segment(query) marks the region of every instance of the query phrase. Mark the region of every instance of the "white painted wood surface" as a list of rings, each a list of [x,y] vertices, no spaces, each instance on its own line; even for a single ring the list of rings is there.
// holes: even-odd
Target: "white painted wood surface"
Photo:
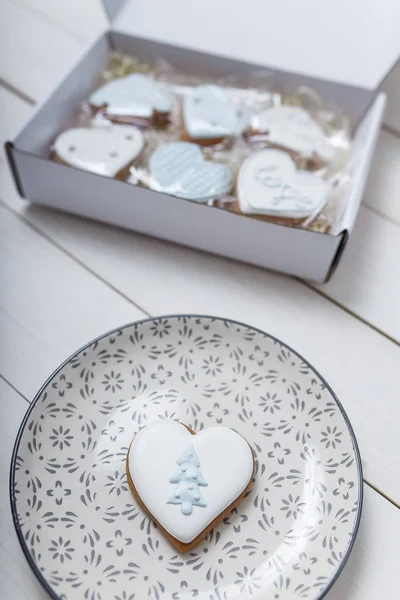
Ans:
[[[27,397],[31,398],[52,370],[75,350],[104,331],[118,326],[122,322],[129,322],[143,317],[143,313],[132,304],[81,266],[72,258],[56,248],[4,208],[0,206],[0,254],[2,258],[0,267],[2,287],[0,306],[0,354],[1,374]]]
[[[0,120],[0,141],[1,145],[0,160],[2,162],[5,158],[5,153],[3,145],[5,141],[11,138],[15,134],[16,130],[20,123],[27,119],[33,109],[31,105],[22,100],[13,93],[3,87],[0,86],[0,113],[2,117]]]
[[[382,84],[380,89],[388,95],[389,99],[386,112],[385,123],[400,135],[400,60],[399,60]],[[400,27],[399,23],[397,27]]]
[[[13,441],[27,405],[21,394],[30,399],[53,368],[82,344],[107,329],[149,314],[195,312],[222,315],[242,320],[271,332],[304,354],[329,381],[344,405],[358,435],[367,482],[395,503],[366,485],[365,507],[358,540],[348,565],[329,596],[329,600],[392,598],[400,575],[400,508],[400,465],[398,379],[400,360],[400,138],[385,130],[381,135],[362,208],[354,232],[337,273],[328,285],[314,287],[299,281],[134,234],[36,207],[30,208],[18,198],[1,153],[0,162],[0,372],[18,391],[0,379],[0,397],[2,414],[1,447],[0,536],[0,586],[4,600],[46,597],[27,565],[14,534],[8,505],[7,472]],[[35,101],[43,99],[89,40],[106,24],[96,0],[64,2],[60,0],[4,0],[0,6],[0,53],[8,59],[1,61],[0,79]],[[33,109],[29,104],[0,85],[0,142],[10,136]]]
[[[82,48],[82,43],[68,35],[64,35],[47,21],[37,17],[12,0],[3,0],[0,4],[0,54],[2,58],[0,65],[0,77],[35,100],[42,99],[68,70],[73,60],[77,58]]]
[[[104,11],[101,0],[67,0],[24,0],[12,0],[13,4],[17,5],[33,16],[50,24],[53,29],[57,29],[75,39],[82,42],[87,42],[94,38],[102,29],[110,27]]]
[[[400,132],[398,136],[386,131],[382,131],[380,137],[376,153],[369,176],[368,185],[364,198],[364,204],[368,206],[379,214],[398,225],[400,224]],[[399,76],[398,93],[400,96],[400,78]],[[400,98],[398,101],[398,108],[400,113]]]

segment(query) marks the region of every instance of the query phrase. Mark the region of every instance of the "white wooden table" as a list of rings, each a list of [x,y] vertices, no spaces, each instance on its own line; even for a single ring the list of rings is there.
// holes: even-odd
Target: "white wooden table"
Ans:
[[[27,565],[14,532],[8,500],[8,469],[16,432],[29,403],[42,382],[63,359],[87,341],[112,327],[150,315],[187,312],[228,316],[266,330],[304,354],[333,386],[353,423],[363,458],[365,481],[365,504],[359,535],[348,564],[328,599],[372,600],[395,597],[400,575],[400,403],[399,398],[400,336],[400,134],[384,126],[357,225],[339,268],[329,285],[318,286],[102,225],[28,205],[17,196],[2,152],[0,159],[0,395],[1,406],[0,585],[2,600],[38,599],[47,597]],[[96,0],[2,0],[0,7],[0,136],[2,142],[12,134],[63,74],[82,48],[105,24]]]

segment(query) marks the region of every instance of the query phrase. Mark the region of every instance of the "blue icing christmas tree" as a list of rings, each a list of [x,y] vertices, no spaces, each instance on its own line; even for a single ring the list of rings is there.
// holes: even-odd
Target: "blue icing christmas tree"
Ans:
[[[206,507],[207,505],[202,496],[198,486],[207,486],[208,484],[204,479],[200,471],[200,463],[193,446],[190,446],[177,461],[179,468],[168,481],[173,484],[178,484],[174,492],[168,500],[169,504],[181,504],[181,512],[185,515],[190,515],[193,511],[193,506]]]

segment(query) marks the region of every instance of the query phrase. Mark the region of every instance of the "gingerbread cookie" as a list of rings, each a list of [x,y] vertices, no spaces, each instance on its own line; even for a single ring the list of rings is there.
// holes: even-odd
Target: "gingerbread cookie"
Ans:
[[[314,160],[317,167],[321,161],[325,163],[333,159],[335,152],[322,128],[305,109],[297,106],[277,106],[267,109],[252,117],[249,132],[249,136],[254,139],[263,138],[270,146],[285,150],[293,155],[310,160]]]
[[[102,110],[105,117],[113,122],[122,123],[165,125],[169,119],[173,103],[172,95],[167,85],[153,80],[148,76],[142,74],[134,73],[123,78],[110,81],[92,94],[89,99],[89,104],[93,111]]]
[[[238,202],[241,212],[248,214],[259,215],[290,221],[292,223],[299,223],[310,217],[319,213],[327,202],[328,190],[326,182],[307,171],[298,171],[293,161],[288,154],[280,150],[270,149],[264,149],[254,153],[245,160],[239,171],[237,186],[237,192]]]
[[[233,179],[230,169],[224,165],[204,160],[201,150],[197,145],[186,142],[169,142],[156,149],[150,157],[149,164],[151,175],[153,180],[152,188],[182,198],[203,202],[210,201],[221,197],[230,192],[233,186]]]
[[[203,145],[209,145],[219,143],[224,139],[238,135],[246,128],[250,117],[250,113],[248,108],[244,106],[237,106],[230,101],[223,89],[215,85],[201,85],[196,88],[184,100],[183,110],[184,134],[184,139],[196,142]]]
[[[58,136],[53,145],[52,150],[53,158],[58,162],[98,174],[114,178],[123,179],[129,175],[129,169],[141,153],[144,145],[143,135],[139,129],[133,126],[110,125],[104,127],[82,128],[69,129]]]
[[[126,464],[128,482],[135,497],[143,508],[157,523],[170,542],[181,552],[189,551],[242,499],[252,482],[254,470],[254,459],[252,451],[247,441],[235,431],[221,426],[210,427],[196,434],[180,422],[167,420],[153,422],[141,429],[133,439],[127,455]]]

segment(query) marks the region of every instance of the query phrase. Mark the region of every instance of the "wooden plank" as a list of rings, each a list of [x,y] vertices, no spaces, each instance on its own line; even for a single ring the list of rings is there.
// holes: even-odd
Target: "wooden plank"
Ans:
[[[393,591],[396,587],[400,574],[400,566],[397,558],[400,554],[400,538],[398,534],[400,527],[400,511],[372,489],[366,486],[364,508],[358,537],[350,559],[338,581],[327,596],[327,600],[341,600],[346,597],[355,600],[374,600],[378,598],[393,598]],[[21,550],[13,527],[9,506],[7,485],[3,485],[0,490],[0,577],[2,584],[2,600],[22,600],[26,598],[33,600],[44,600],[45,593],[31,571]],[[20,423],[27,408],[27,403],[0,378],[0,408],[2,417],[2,435],[0,435],[0,452],[3,459],[0,463],[0,475],[4,482],[7,478],[13,444]]]
[[[80,259],[86,265],[151,314],[186,313],[214,314],[233,318],[261,328],[280,338],[303,354],[327,378],[341,399],[354,425],[365,461],[366,478],[389,496],[400,502],[400,448],[397,441],[400,410],[397,391],[400,348],[393,343],[305,285],[293,279],[259,269],[106,226],[32,206],[22,210],[23,217]],[[13,192],[10,188],[3,196],[9,202]]]
[[[388,94],[388,102],[384,122],[390,127],[400,134],[400,61],[399,61],[382,84],[380,88],[383,91]]]
[[[0,5],[0,55],[8,59],[0,61],[0,77],[35,100],[41,100],[62,78],[82,51],[84,44],[63,33],[36,16],[28,13],[10,0],[4,0]]]
[[[384,216],[398,225],[400,225],[400,135],[396,136],[387,131],[383,130],[380,135],[379,141],[369,177],[363,203]]]
[[[50,0],[11,0],[20,8],[49,24],[54,28],[80,41],[87,41],[92,39],[109,25],[104,13],[101,0],[86,0],[83,2],[80,0]]]
[[[399,309],[400,289],[400,231],[398,226],[371,212],[368,208],[361,207],[357,219],[356,225],[337,271],[329,283],[321,286],[315,286],[325,295],[333,299],[399,342],[400,338],[400,313]]]
[[[27,397],[31,397],[37,390],[54,368],[70,354],[82,345],[103,332],[123,324],[143,317],[143,313],[85,269],[4,208],[0,206],[0,269],[1,273],[0,316],[0,362],[3,375]]]
[[[0,467],[0,478],[2,482],[0,489],[0,568],[1,596],[3,600],[22,600],[28,598],[32,600],[44,600],[46,594],[31,570],[24,556],[17,538],[12,521],[9,500],[8,479],[11,456],[15,438],[21,421],[28,407],[28,403],[0,378],[0,399],[1,421],[0,452],[1,456]]]
[[[364,508],[357,540],[349,561],[340,577],[330,593],[326,596],[326,600],[360,600],[393,599],[397,597],[398,581],[400,566],[398,558],[400,554],[400,541],[398,533],[400,529],[400,511],[369,487],[365,486]]]
[[[1,145],[0,160],[4,159],[4,142],[12,138],[16,133],[20,125],[26,120],[34,108],[6,89],[0,86],[0,113],[2,117],[0,120],[0,143]]]

